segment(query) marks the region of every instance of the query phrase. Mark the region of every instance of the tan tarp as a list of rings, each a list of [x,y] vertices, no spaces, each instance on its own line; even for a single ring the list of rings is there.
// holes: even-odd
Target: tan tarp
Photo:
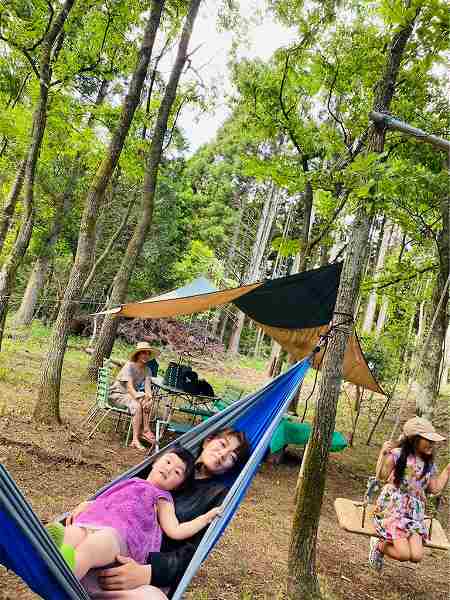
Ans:
[[[320,335],[326,333],[328,326],[323,326],[314,328],[298,329],[286,329],[268,326],[258,323],[259,327],[272,338],[278,342],[294,359],[299,360],[309,355],[316,346]],[[378,393],[385,394],[376,381],[371,372],[364,357],[358,341],[355,335],[351,335],[344,356],[343,370],[344,380]],[[315,355],[314,365],[316,368],[321,364],[324,350],[323,348],[319,353]]]
[[[181,290],[175,290],[162,295],[135,303],[131,303],[97,314],[112,314],[118,317],[143,318],[164,318],[201,312],[220,305],[227,304],[262,285],[263,281],[252,284],[226,290],[179,297],[173,297]],[[287,329],[269,326],[257,323],[267,334],[275,340],[294,358],[299,360],[310,354],[317,344],[321,334],[327,331],[327,325],[312,328],[296,329]],[[344,357],[343,374],[345,380],[375,392],[384,394],[369,369],[356,336],[351,335]],[[315,367],[320,366],[323,350],[315,358]]]
[[[136,303],[131,303],[106,311],[96,314],[112,314],[118,317],[151,318],[163,318],[190,314],[204,311],[210,308],[229,303],[241,296],[262,285],[262,281],[257,283],[221,291],[190,296],[182,298],[162,299],[159,297],[147,299]]]

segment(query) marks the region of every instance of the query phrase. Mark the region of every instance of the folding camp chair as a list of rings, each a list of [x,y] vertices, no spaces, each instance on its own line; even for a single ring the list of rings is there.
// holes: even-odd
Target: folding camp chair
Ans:
[[[98,374],[95,403],[91,407],[86,418],[81,425],[83,427],[88,426],[98,419],[94,426],[87,435],[87,439],[90,439],[98,429],[103,421],[109,416],[113,416],[117,418],[115,431],[117,431],[122,420],[128,421],[128,426],[125,443],[127,447],[131,436],[132,426],[132,416],[127,406],[113,405],[109,402],[109,391],[111,376],[111,362],[108,360],[104,360],[103,366],[99,369]]]

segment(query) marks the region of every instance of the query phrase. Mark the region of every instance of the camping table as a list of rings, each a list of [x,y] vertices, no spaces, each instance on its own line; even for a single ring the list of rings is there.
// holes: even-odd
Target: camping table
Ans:
[[[166,385],[160,377],[152,378],[152,391],[156,400],[153,419],[161,425],[164,424],[163,431],[167,428],[177,433],[183,433],[191,428],[195,423],[197,417],[209,417],[215,413],[213,405],[220,398],[192,394],[183,390]],[[174,412],[179,412],[189,416],[188,422],[176,423],[171,421]]]

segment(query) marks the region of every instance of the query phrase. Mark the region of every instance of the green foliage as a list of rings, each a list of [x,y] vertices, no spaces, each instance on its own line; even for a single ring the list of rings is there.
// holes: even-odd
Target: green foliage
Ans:
[[[201,241],[197,240],[193,240],[186,255],[178,262],[174,266],[174,275],[177,281],[181,285],[201,275],[203,275],[215,281],[223,278],[223,270],[222,266],[215,256],[213,251]]]
[[[387,391],[393,386],[398,376],[401,365],[400,352],[402,347],[399,340],[390,334],[379,337],[372,335],[365,335],[361,336],[361,343],[364,350],[364,354],[369,366],[375,377]]]

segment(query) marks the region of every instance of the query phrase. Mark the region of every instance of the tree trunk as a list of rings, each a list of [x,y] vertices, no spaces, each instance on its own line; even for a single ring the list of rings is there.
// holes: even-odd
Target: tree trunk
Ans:
[[[384,327],[386,321],[389,302],[388,298],[384,296],[382,302],[379,312],[376,325],[376,336],[378,337],[382,334]]]
[[[42,51],[40,59],[39,80],[39,100],[33,115],[32,136],[31,142],[27,157],[24,178],[24,198],[23,203],[24,211],[18,235],[10,254],[3,265],[0,276],[0,350],[2,341],[9,299],[14,286],[17,271],[28,248],[34,224],[34,183],[37,163],[44,135],[46,123],[49,88],[52,75],[52,68],[51,64],[53,47],[64,27],[75,0],[66,0],[60,12],[54,20],[42,43]]]
[[[19,309],[14,318],[14,325],[20,327],[27,326],[31,324],[40,293],[44,286],[50,262],[50,257],[47,255],[37,257],[28,281],[26,289]]]
[[[313,190],[311,182],[308,180],[306,184],[304,196],[304,216],[302,229],[302,233],[300,241],[300,247],[299,258],[296,272],[301,272],[306,270],[310,250],[309,245],[309,235],[311,224],[311,218],[313,203]]]
[[[61,194],[56,198],[54,219],[50,230],[47,236],[42,243],[42,249],[36,260],[30,276],[27,285],[20,307],[14,318],[14,324],[17,326],[27,326],[31,323],[40,294],[44,286],[49,267],[53,254],[53,250],[59,236],[64,219],[71,203],[72,198],[72,194]]]
[[[239,310],[237,314],[237,319],[235,324],[233,328],[228,347],[228,354],[233,355],[238,355],[240,339],[245,320],[245,314]]]
[[[258,227],[247,271],[244,280],[245,284],[252,283],[258,280],[260,275],[261,266],[273,223],[277,212],[279,201],[279,195],[272,183],[270,193],[267,195],[260,218],[258,223]],[[234,355],[238,353],[241,333],[244,325],[245,315],[239,311],[235,325],[234,325],[228,348],[229,354]]]
[[[449,292],[448,280],[450,269],[450,259],[449,224],[450,204],[446,196],[441,202],[442,230],[438,238],[437,248],[439,257],[439,271],[436,278],[426,327],[428,344],[423,357],[415,384],[417,413],[430,420],[432,419],[440,385],[440,372],[445,344],[445,339],[449,321],[448,314]],[[436,313],[436,319],[432,331],[429,330]]]
[[[59,400],[62,364],[67,342],[69,325],[74,313],[76,305],[74,301],[82,289],[88,274],[95,242],[96,226],[100,203],[120,157],[121,152],[139,102],[161,17],[164,4],[164,0],[153,0],[137,61],[127,95],[123,101],[120,122],[113,135],[105,157],[99,167],[87,195],[81,222],[76,255],[64,296],[49,344],[49,349],[43,364],[38,398],[33,417],[39,421],[60,423]]]
[[[12,189],[2,212],[2,218],[0,222],[0,255],[2,251],[4,244],[15,210],[17,202],[21,192],[25,175],[25,171],[27,163],[25,158],[20,164]]]
[[[374,272],[374,277],[376,280],[377,276],[383,271],[387,251],[391,240],[394,225],[386,223],[382,235],[382,240],[379,249],[376,265]],[[370,293],[366,309],[362,330],[365,332],[369,333],[372,329],[376,311],[377,303],[377,292],[374,288]]]
[[[440,392],[442,392],[444,386],[446,386],[449,382],[450,360],[450,324],[447,328],[447,331],[445,345],[445,354],[443,357],[443,361],[442,372],[440,382]]]
[[[290,545],[287,588],[288,600],[311,600],[321,598],[320,590],[316,569],[316,548],[318,527],[323,499],[330,444],[335,425],[336,410],[342,378],[342,365],[346,345],[353,328],[348,319],[353,318],[362,275],[364,270],[371,219],[369,206],[367,201],[357,212],[341,276],[333,320],[333,325],[339,325],[333,331],[324,360],[313,427],[300,472],[297,499]],[[383,76],[375,88],[374,110],[388,111],[392,99],[403,53],[413,29],[415,18],[395,34],[390,46]],[[384,147],[385,129],[371,128],[368,140],[368,150],[374,152],[382,152]]]
[[[187,51],[194,23],[202,0],[191,0],[181,36],[176,59],[160,106],[150,147],[143,189],[142,208],[142,213],[128,246],[120,267],[114,279],[110,297],[109,305],[112,306],[123,303],[127,292],[130,278],[135,266],[136,261],[141,251],[148,231],[151,226],[158,174],[163,148],[163,144],[171,109],[176,98],[177,87],[187,58]],[[96,380],[98,371],[103,362],[103,358],[111,353],[117,329],[118,321],[110,315],[106,315],[103,321],[101,330],[96,342],[88,369],[88,373],[91,380]]]

